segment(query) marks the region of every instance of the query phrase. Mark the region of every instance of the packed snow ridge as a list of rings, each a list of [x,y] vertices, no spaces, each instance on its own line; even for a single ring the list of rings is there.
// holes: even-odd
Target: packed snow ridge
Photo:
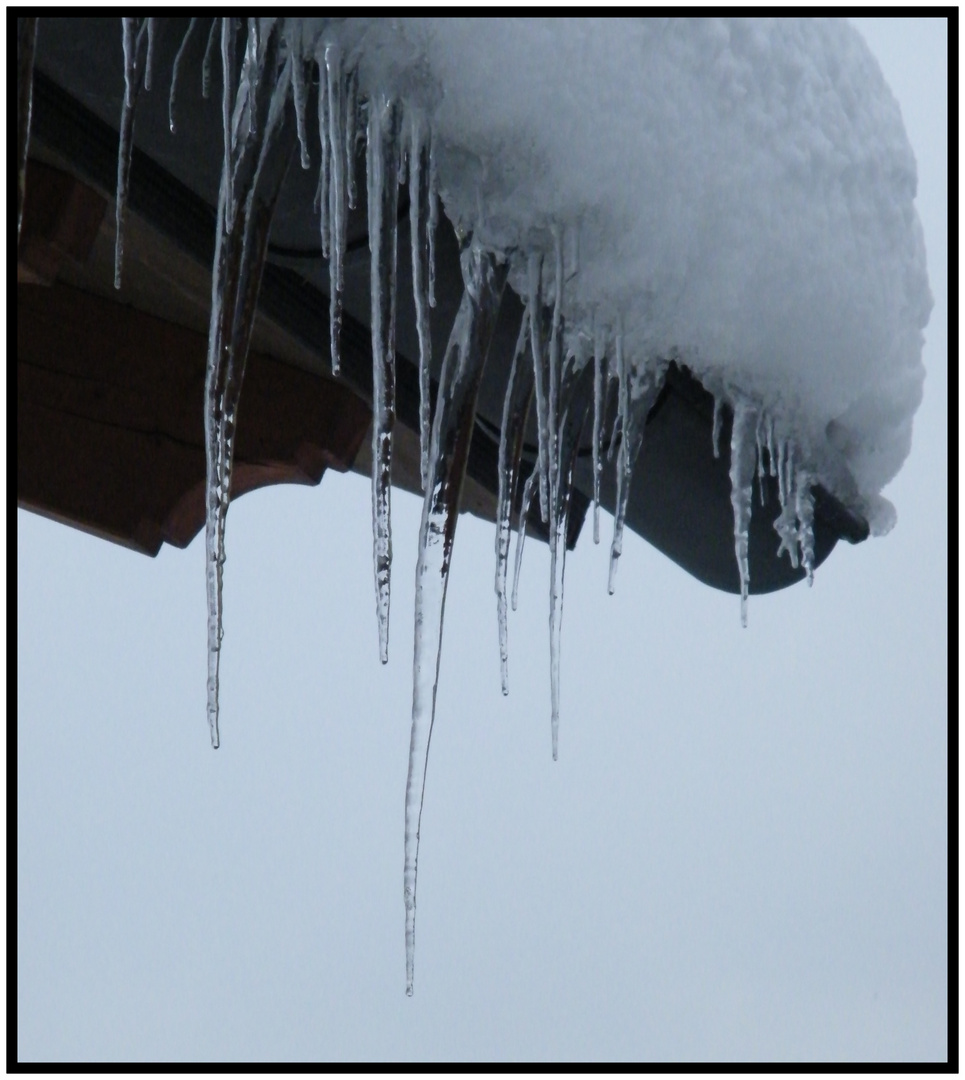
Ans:
[[[754,471],[777,475],[782,511],[774,526],[783,553],[813,572],[813,484],[820,483],[883,534],[894,524],[894,509],[880,494],[910,451],[912,418],[923,393],[922,334],[931,308],[921,227],[915,210],[916,168],[897,105],[863,39],[842,19],[235,19],[227,16],[211,26],[202,77],[207,93],[220,56],[224,144],[205,405],[208,479],[209,722],[217,746],[222,567],[236,415],[271,215],[290,154],[275,152],[290,98],[294,104],[302,167],[317,169],[322,250],[330,257],[332,362],[337,374],[346,214],[356,201],[355,146],[364,140],[372,275],[374,562],[382,660],[388,657],[392,425],[394,420],[397,210],[399,184],[409,185],[414,292],[421,353],[424,506],[418,562],[412,735],[406,799],[405,879],[407,990],[412,992],[419,823],[438,678],[445,597],[462,478],[488,339],[504,287],[515,289],[526,308],[506,393],[500,453],[496,582],[503,689],[508,690],[506,621],[511,500],[519,482],[523,425],[535,405],[540,459],[523,486],[523,503],[537,499],[549,532],[553,751],[556,755],[564,542],[575,449],[590,436],[597,494],[605,447],[616,453],[617,500],[611,549],[610,590],[622,546],[623,514],[644,423],[670,359],[686,365],[715,396],[715,446],[723,402],[733,410],[730,470],[744,621],[748,588],[747,539]],[[443,364],[435,416],[429,417],[429,317],[433,304],[434,236],[439,201],[463,243],[464,296]],[[125,95],[118,169],[118,279],[136,98],[150,87],[155,19],[124,19]],[[609,379],[618,383],[616,427],[603,433],[601,402]],[[306,137],[309,101],[317,99],[321,160],[312,162]],[[174,128],[181,47],[168,87]],[[514,559],[518,576],[525,514]]]

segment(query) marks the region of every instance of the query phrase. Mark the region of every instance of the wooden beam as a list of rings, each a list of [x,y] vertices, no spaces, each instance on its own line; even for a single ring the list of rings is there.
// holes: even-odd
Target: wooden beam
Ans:
[[[199,333],[56,282],[48,287],[18,284],[17,331],[18,365],[18,504],[154,556],[164,541],[184,548],[204,524],[204,458],[203,393],[207,340]],[[327,467],[348,470],[370,425],[369,405],[339,384],[252,352],[240,406],[232,497],[273,483],[317,484]]]

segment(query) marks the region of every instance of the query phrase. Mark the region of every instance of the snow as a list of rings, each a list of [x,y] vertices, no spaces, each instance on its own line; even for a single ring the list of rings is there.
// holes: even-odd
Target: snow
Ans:
[[[781,550],[813,580],[813,485],[820,483],[885,533],[895,511],[879,494],[907,457],[924,375],[920,350],[931,304],[921,227],[914,206],[916,168],[896,104],[861,37],[843,21],[823,19],[248,19],[246,54],[237,80],[231,69],[237,20],[222,24],[224,156],[206,393],[208,464],[209,722],[217,747],[222,565],[235,414],[254,309],[240,310],[261,270],[251,241],[252,199],[285,95],[294,95],[302,167],[309,167],[305,123],[308,61],[319,65],[319,203],[323,251],[332,255],[332,368],[337,372],[346,203],[354,202],[352,169],[357,97],[365,105],[373,342],[373,540],[381,659],[387,662],[391,556],[390,492],[394,390],[398,187],[409,177],[421,377],[424,505],[417,576],[413,706],[405,833],[407,992],[412,993],[419,824],[440,663],[444,604],[460,489],[493,306],[505,278],[524,300],[539,438],[538,463],[523,487],[526,507],[536,489],[550,541],[550,628],[553,758],[557,756],[565,536],[573,464],[587,417],[571,397],[582,372],[593,376],[594,539],[598,539],[599,456],[605,403],[601,365],[616,382],[618,406],[607,457],[617,449],[617,494],[608,587],[613,592],[631,476],[647,417],[671,358],[689,367],[715,396],[712,452],[718,456],[723,405],[734,413],[730,453],[735,545],[745,626],[749,585],[747,545],[755,473],[778,472],[781,511],[775,526]],[[462,240],[465,293],[445,357],[435,418],[428,439],[428,310],[433,303],[436,192]],[[509,500],[518,481],[521,414],[511,403],[517,355],[501,435],[496,587],[503,687],[508,690],[506,611]],[[145,70],[137,59],[146,24],[124,19],[125,97],[118,171],[118,281],[122,254],[124,200],[137,92],[149,88],[154,20],[148,20]],[[520,522],[512,600],[514,609],[525,528]],[[225,251],[237,252],[238,265],[221,266]]]
[[[785,437],[793,435],[823,484],[880,524],[879,491],[896,474],[910,447],[911,419],[920,400],[922,332],[931,306],[921,228],[913,206],[917,171],[897,105],[861,37],[841,19],[397,19],[390,29],[351,19],[341,29],[366,54],[366,90],[381,79],[433,87],[439,103],[432,116],[440,190],[447,215],[491,249],[515,253],[510,283],[526,295],[526,253],[552,253],[552,227],[580,222],[580,266],[562,301],[565,323],[590,335],[593,312],[623,317],[626,355],[634,362],[674,353],[730,400],[735,390],[759,400]]]

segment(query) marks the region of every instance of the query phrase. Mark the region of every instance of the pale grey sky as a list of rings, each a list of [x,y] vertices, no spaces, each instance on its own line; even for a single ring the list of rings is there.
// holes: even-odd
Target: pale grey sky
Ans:
[[[900,522],[888,538],[837,548],[807,587],[751,599],[749,629],[741,631],[737,598],[708,590],[634,535],[627,538],[615,597],[606,596],[607,550],[586,531],[567,564],[559,763],[550,761],[546,548],[527,546],[518,612],[510,620],[510,697],[500,695],[490,526],[463,516],[456,539],[420,855],[415,998],[405,998],[401,845],[411,683],[413,577],[421,502],[393,494],[394,572],[389,666],[378,664],[370,556],[370,490],[362,477],[327,475],[318,489],[273,488],[241,498],[228,517],[221,750],[210,751],[205,713],[205,602],[203,543],[149,559],[24,512],[17,512],[18,1032],[20,1060],[707,1060],[943,1060],[947,1051],[947,65],[944,21],[858,19],[900,103],[919,166],[919,198],[936,303],[927,333],[925,392],[909,461],[887,491]]]

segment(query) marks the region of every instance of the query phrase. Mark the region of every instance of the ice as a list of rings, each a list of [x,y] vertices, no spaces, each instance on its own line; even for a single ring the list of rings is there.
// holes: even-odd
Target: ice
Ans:
[[[320,145],[319,179],[316,199],[320,216],[320,240],[323,257],[330,258],[330,245],[331,238],[329,217],[330,211],[331,150],[329,146],[328,87],[327,78],[320,78],[318,93],[318,126]],[[320,70],[324,72],[324,43],[319,43],[316,48],[315,58]]]
[[[212,22],[206,46],[202,67],[202,97],[207,100],[210,95],[210,87],[212,56],[217,33],[219,26],[219,21],[216,17]]]
[[[329,190],[330,264],[330,337],[332,374],[338,375],[340,371],[340,339],[342,312],[343,266],[347,232],[347,209],[345,148],[346,144],[344,112],[344,84],[340,48],[330,42],[324,48],[324,70],[327,87],[328,147],[331,158],[331,177]]]
[[[720,441],[722,422],[722,412],[723,402],[719,396],[715,394],[714,399],[712,430],[712,437],[713,455],[715,459],[719,459],[720,453]]]
[[[358,111],[358,77],[356,69],[352,69],[347,76],[345,96],[345,150],[346,172],[346,198],[348,207],[353,210],[356,205],[357,190],[356,185],[355,169]]]
[[[587,375],[592,376],[592,370],[583,355],[568,357],[561,379],[559,394],[559,410],[554,421],[554,442],[559,451],[554,453],[557,463],[551,486],[550,519],[550,643],[551,665],[551,740],[553,761],[558,759],[560,704],[560,658],[566,548],[566,540],[573,472],[588,405],[586,390]],[[562,258],[556,264],[562,274]]]
[[[461,489],[475,418],[476,398],[506,276],[506,267],[497,265],[493,256],[472,243],[462,253],[464,293],[451,333],[442,366],[430,445],[429,480],[424,497],[416,581],[412,722],[405,804],[404,897],[406,917],[406,992],[413,993],[417,869],[420,825],[429,746],[434,718],[441,651],[445,598]]]
[[[221,29],[221,45],[223,80],[222,111],[224,149],[224,160],[221,179],[225,189],[225,227],[230,231],[235,211],[233,193],[233,166],[231,154],[232,128],[232,113],[233,59],[232,54],[234,38],[234,20],[230,17],[223,17]]]
[[[619,380],[621,435],[616,469],[617,492],[607,591],[612,595],[615,590],[615,577],[622,551],[622,540],[633,468],[643,443],[646,419],[662,388],[668,364],[660,359],[645,366],[627,362],[623,352],[623,332],[621,323],[616,334],[616,361]]]
[[[813,525],[814,503],[811,487],[811,478],[805,469],[799,469],[795,477],[795,510],[798,523],[798,539],[800,550],[801,562],[806,571],[808,586],[813,586],[814,574],[814,546]]]
[[[147,43],[147,53],[144,72],[143,83],[145,91],[149,92],[151,88],[153,69],[154,41],[155,42],[157,18],[149,17],[145,21],[146,25]]]
[[[743,627],[747,627],[747,607],[750,579],[748,553],[749,530],[753,500],[753,481],[755,470],[755,439],[758,422],[758,413],[748,401],[741,399],[735,403],[731,438],[730,459],[731,500],[734,513],[735,548],[741,588],[741,622]]]
[[[395,330],[397,251],[397,219],[400,107],[395,99],[379,94],[369,105],[367,140],[367,163],[369,238],[371,257],[371,321],[373,364],[372,483],[374,560],[380,652],[382,664],[388,661],[391,549],[391,524],[390,519],[392,435],[395,418]]]
[[[430,386],[431,340],[429,328],[429,294],[428,290],[430,249],[429,224],[429,150],[425,120],[420,112],[414,110],[410,122],[409,204],[413,289],[419,347],[420,423],[420,473],[423,493],[427,487],[430,428]]]
[[[143,70],[139,59],[141,42],[144,34],[144,23],[135,18],[124,17],[122,21],[122,43],[124,59],[124,81],[125,87],[120,125],[115,210],[115,288],[120,290],[124,244],[124,226],[128,197],[130,168],[133,149],[133,134],[136,103],[142,82]]]
[[[257,38],[254,49],[247,51],[238,85],[234,130],[227,133],[229,154],[237,141],[231,176],[223,172],[219,199],[205,391],[206,507],[205,537],[208,614],[208,717],[212,746],[219,747],[219,670],[222,635],[222,597],[225,525],[230,495],[237,413],[273,213],[295,136],[284,124],[288,69],[283,70],[286,84],[258,76],[274,69],[280,57],[278,25],[270,25],[261,36],[250,26],[249,35]],[[258,117],[249,138],[239,138],[244,109]],[[229,201],[229,189],[239,197]]]
[[[38,19],[34,18],[17,18],[18,34],[18,119],[18,156],[17,160],[18,176],[18,246],[22,219],[26,177],[26,169],[31,123],[33,72]]]
[[[517,542],[514,563],[514,573],[511,605],[513,610],[517,610],[518,596],[518,589],[526,531],[527,520],[533,497],[534,491],[538,483],[538,463],[524,483],[517,534]]]
[[[300,54],[300,23],[293,21],[292,39],[289,44],[293,58],[291,69],[292,96],[296,116],[297,130],[300,149],[300,159],[301,167],[307,170],[310,165],[306,124],[307,96],[305,63]]]
[[[602,328],[594,318],[593,334],[594,352],[592,453],[593,488],[593,538],[595,545],[600,543],[600,481],[602,465],[600,458],[602,432],[603,388],[603,366],[605,358],[605,336]]]
[[[560,464],[557,451],[559,436],[559,391],[562,343],[562,314],[564,287],[564,273],[562,235],[560,227],[554,223],[552,228],[554,263],[554,296],[548,354],[546,428],[547,437],[546,457],[548,466],[547,489],[550,499],[555,500]],[[549,517],[544,517],[552,532],[555,521],[552,507]]]
[[[765,472],[778,480],[780,549],[814,580],[814,487],[822,485],[883,533],[895,512],[880,493],[907,455],[922,383],[921,344],[931,304],[921,230],[914,207],[915,167],[898,109],[865,45],[846,22],[820,18],[454,19],[430,17],[249,19],[241,72],[234,74],[237,22],[229,16],[212,22],[202,67],[202,93],[208,97],[214,36],[220,31],[224,143],[205,392],[206,503],[209,663],[208,712],[213,744],[217,746],[225,518],[229,501],[235,420],[274,202],[296,141],[306,167],[307,64],[319,64],[319,207],[322,250],[330,258],[332,367],[337,372],[346,210],[354,204],[358,112],[365,111],[372,310],[373,394],[373,542],[381,659],[387,659],[391,538],[391,453],[395,406],[395,337],[398,181],[402,154],[408,153],[414,291],[419,342],[424,503],[417,584],[412,741],[406,799],[405,873],[407,988],[411,993],[419,822],[439,669],[445,590],[478,381],[502,284],[507,279],[527,308],[505,398],[500,440],[496,586],[503,688],[508,690],[506,600],[511,511],[531,398],[536,397],[538,453],[522,493],[511,604],[515,609],[528,510],[536,490],[550,543],[550,630],[553,751],[558,744],[560,636],[568,511],[574,459],[592,400],[594,539],[598,541],[600,461],[611,379],[619,398],[606,458],[618,457],[609,589],[613,592],[632,472],[668,360],[685,365],[714,393],[713,454],[718,457],[724,404],[733,408],[730,473],[744,625],[749,587],[748,538],[755,469],[763,505]],[[429,309],[435,306],[435,234],[440,202],[463,243],[464,296],[443,363],[437,411],[428,435]],[[136,96],[150,86],[155,19],[122,19],[125,88],[118,155],[116,279],[119,286]],[[29,49],[20,49],[19,137],[22,210],[24,66]],[[175,61],[168,101],[172,131],[176,80],[189,29]],[[572,247],[572,274],[565,276],[565,243]],[[290,92],[297,121],[284,119]]]
[[[622,326],[617,331],[615,342],[615,367],[618,386],[618,416],[620,427],[620,444],[616,470],[616,501],[609,567],[608,591],[611,596],[615,590],[615,578],[618,562],[622,552],[622,535],[625,512],[628,498],[632,464],[630,454],[628,421],[629,405],[629,379],[625,361]],[[611,436],[611,450],[613,441]]]
[[[438,224],[439,200],[438,196],[436,163],[430,131],[429,140],[428,199],[429,214],[428,225],[428,300],[431,307],[435,307],[435,237]]]
[[[501,685],[503,694],[508,694],[508,666],[507,587],[508,560],[511,536],[511,511],[517,485],[524,440],[525,424],[531,410],[533,391],[533,369],[525,357],[529,336],[529,311],[524,309],[505,394],[499,443],[496,546],[496,569],[495,584],[500,656]],[[521,538],[524,527],[521,517],[519,529]],[[513,609],[516,608],[514,587]]]
[[[764,430],[766,426],[766,417],[762,411],[758,416],[755,433],[757,472],[759,495],[761,506],[765,505],[766,500],[765,496],[764,447]]]
[[[172,134],[176,134],[175,113],[175,101],[178,77],[183,56],[188,42],[197,23],[197,17],[192,17],[176,55],[173,66],[169,94],[169,127]]]
[[[531,351],[534,368],[535,397],[537,413],[539,484],[540,513],[544,522],[548,522],[549,448],[549,417],[547,360],[544,349],[542,290],[543,256],[537,251],[529,254],[527,266],[527,279],[528,291],[527,302],[531,340]]]

